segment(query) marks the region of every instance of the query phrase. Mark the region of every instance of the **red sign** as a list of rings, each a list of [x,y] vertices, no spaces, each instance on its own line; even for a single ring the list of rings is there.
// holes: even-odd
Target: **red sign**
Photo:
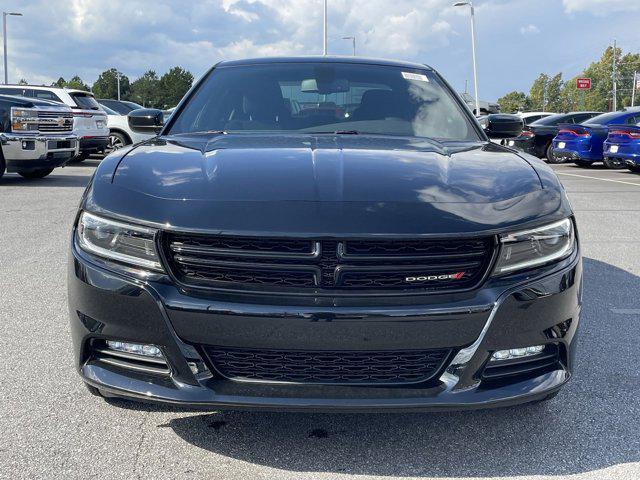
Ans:
[[[591,78],[577,78],[577,83],[576,85],[577,89],[586,90],[592,89],[591,88]]]

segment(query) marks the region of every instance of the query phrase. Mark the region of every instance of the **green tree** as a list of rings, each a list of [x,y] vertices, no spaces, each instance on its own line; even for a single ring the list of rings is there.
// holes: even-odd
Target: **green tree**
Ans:
[[[529,99],[525,93],[517,91],[513,91],[508,93],[502,97],[498,99],[498,103],[502,112],[509,113],[515,113],[519,111],[525,111],[530,109],[530,103]]]
[[[127,76],[119,72],[116,68],[112,68],[103,72],[102,72],[92,87],[93,92],[97,98],[103,98],[118,99],[118,73],[120,76],[120,88],[121,98],[124,98],[128,96],[130,92],[130,82]]]
[[[64,88],[66,85],[66,81],[63,77],[59,77],[59,79],[51,84],[52,87]]]
[[[68,81],[65,84],[66,87],[69,88],[81,90],[90,91],[90,87],[86,84],[83,81],[78,75],[75,75]]]
[[[565,102],[562,93],[563,86],[562,73],[558,73],[549,79],[546,86],[546,101],[545,110],[552,112],[561,112],[565,110]]]
[[[153,108],[163,107],[165,102],[160,98],[160,94],[159,87],[160,81],[155,71],[153,70],[149,70],[140,77],[131,83],[131,90],[128,99],[141,104],[146,107]]]
[[[170,108],[176,106],[181,99],[191,86],[193,82],[193,75],[188,71],[180,67],[174,67],[162,76],[159,81],[160,101],[162,105],[158,105],[162,108]]]
[[[529,97],[531,102],[531,106],[532,110],[544,110],[544,104],[546,97],[546,88],[549,81],[549,76],[542,72],[534,82],[530,90]]]
[[[620,107],[625,106],[630,106],[631,102],[633,83],[633,77],[635,72],[640,73],[640,53],[628,53],[621,57],[618,66],[618,71],[617,75],[618,81],[618,104]],[[636,91],[636,98],[635,105],[640,104],[640,98],[638,98],[640,91]]]

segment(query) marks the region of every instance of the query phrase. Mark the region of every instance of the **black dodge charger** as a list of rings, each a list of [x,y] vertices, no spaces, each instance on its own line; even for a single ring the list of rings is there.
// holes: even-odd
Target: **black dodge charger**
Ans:
[[[488,136],[513,136],[510,120],[488,118],[483,130],[458,96],[434,69],[420,64],[353,58],[305,57],[219,62],[191,89],[164,126],[161,111],[137,110],[128,114],[131,128],[160,133],[153,140],[116,151],[101,162],[84,194],[73,230],[68,275],[70,317],[77,369],[91,392],[97,395],[212,408],[258,408],[282,410],[381,410],[458,409],[509,405],[551,399],[571,376],[582,293],[582,266],[575,221],[566,195],[554,172],[537,158],[488,142]]]

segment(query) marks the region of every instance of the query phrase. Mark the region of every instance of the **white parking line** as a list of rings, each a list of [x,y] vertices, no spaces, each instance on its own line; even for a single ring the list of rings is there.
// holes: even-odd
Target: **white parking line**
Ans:
[[[634,183],[625,181],[609,179],[602,178],[583,175],[573,174],[570,173],[556,172],[557,175],[562,175],[583,178],[611,182],[630,185],[640,187],[640,183]]]
[[[626,309],[614,308],[610,308],[610,311],[616,314],[629,315],[640,315],[640,309]]]

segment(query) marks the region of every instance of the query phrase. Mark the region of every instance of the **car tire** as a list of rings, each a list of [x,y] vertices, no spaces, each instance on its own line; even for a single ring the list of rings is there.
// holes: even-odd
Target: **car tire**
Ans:
[[[118,149],[122,148],[130,143],[126,137],[122,134],[118,132],[110,132],[108,139],[108,144],[104,151],[104,154],[107,155]]]
[[[625,166],[624,162],[618,159],[604,158],[603,162],[607,168],[612,169],[621,169],[625,168]]]
[[[6,168],[6,164],[1,149],[0,150],[0,179],[2,178],[5,172]]]
[[[89,158],[90,154],[87,152],[81,152],[80,154],[75,157],[71,159],[68,163],[71,164],[75,164],[80,163]]]
[[[640,166],[634,166],[628,165],[627,167],[631,172],[636,173],[640,173]]]
[[[546,147],[545,152],[545,156],[547,163],[553,164],[557,164],[564,163],[564,159],[561,158],[556,156],[553,152],[553,146],[551,143]]]
[[[574,162],[578,167],[583,168],[591,168],[592,166],[592,162],[589,162],[581,160],[575,160]]]
[[[45,177],[52,173],[54,169],[52,168],[46,168],[44,169],[40,169],[28,171],[18,172],[19,175],[26,179],[40,179]]]

